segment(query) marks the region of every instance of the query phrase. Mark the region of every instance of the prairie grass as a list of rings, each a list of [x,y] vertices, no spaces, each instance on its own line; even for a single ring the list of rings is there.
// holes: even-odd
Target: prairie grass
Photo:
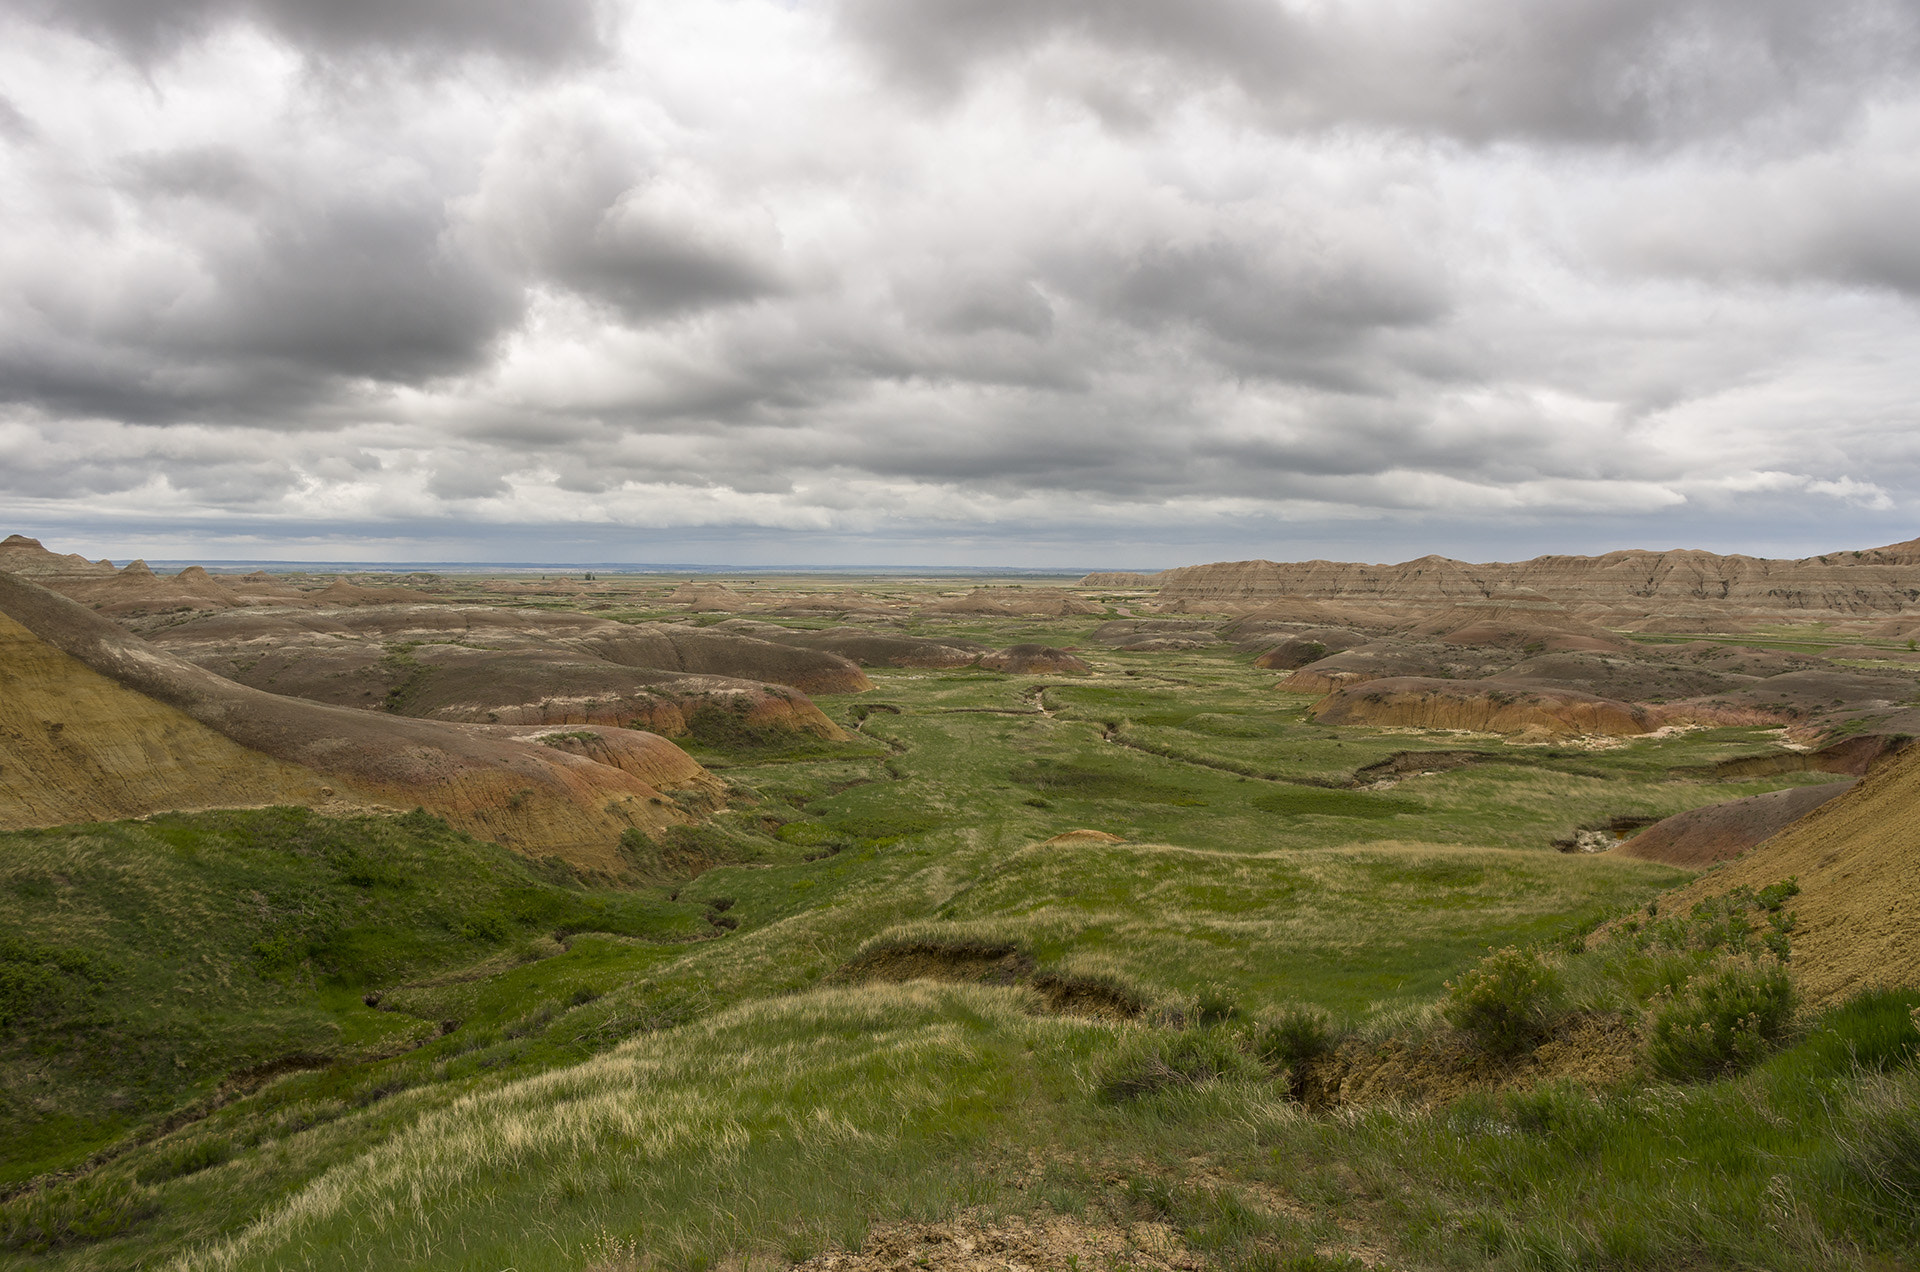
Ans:
[[[6,1258],[33,1268],[581,1268],[611,1249],[673,1272],[742,1259],[778,1262],[857,1242],[876,1221],[1065,1207],[1105,1223],[1161,1219],[1222,1268],[1333,1267],[1362,1247],[1404,1266],[1819,1267],[1911,1258],[1915,1235],[1899,1223],[1904,1140],[1869,1135],[1911,1105],[1912,1005],[1895,995],[1794,1027],[1745,1073],[1681,1087],[1551,1088],[1424,1111],[1383,1107],[1307,1115],[1279,1075],[1327,1049],[1440,1030],[1439,995],[1492,946],[1532,947],[1565,968],[1569,1009],[1630,1014],[1725,953],[1660,936],[1655,922],[1606,953],[1570,954],[1602,919],[1640,909],[1686,871],[1551,849],[1574,827],[1679,810],[1821,777],[1714,783],[1687,774],[1775,742],[1757,729],[1712,729],[1589,751],[1443,733],[1326,729],[1228,647],[1166,655],[1082,648],[1096,674],[1083,680],[874,669],[872,693],[819,702],[857,741],[786,748],[719,730],[700,748],[729,778],[728,806],[686,853],[659,843],[660,886],[611,888],[551,872],[414,818],[338,823],[300,813],[210,814],[0,838],[0,948],[30,1015],[7,1033],[0,1185],[106,1150],[104,1163],[0,1201]],[[1030,962],[1014,984],[850,983],[861,957],[903,945],[1007,948]],[[1095,618],[1056,622],[921,620],[920,634],[1085,645]],[[1467,750],[1475,762],[1359,790],[1354,775],[1399,753]],[[1061,1013],[1074,985],[1139,1001],[1130,1024]],[[1149,1054],[1177,1078],[1102,1100],[1102,1081]],[[234,1071],[300,1057],[320,1066],[262,1073],[214,1097]],[[1080,826],[1120,835],[1120,844],[1043,842]],[[718,866],[669,878],[694,856]]]

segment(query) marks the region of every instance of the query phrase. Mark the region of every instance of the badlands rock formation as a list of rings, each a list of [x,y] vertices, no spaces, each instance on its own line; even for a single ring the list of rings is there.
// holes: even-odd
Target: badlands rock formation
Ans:
[[[320,774],[345,794],[400,807],[422,806],[460,827],[536,856],[555,855],[591,869],[618,870],[618,838],[628,827],[653,830],[690,820],[665,793],[677,789],[717,798],[722,784],[672,744],[650,733],[601,728],[589,755],[543,744],[541,732],[505,726],[460,725],[357,710],[273,694],[234,683],[151,645],[80,605],[21,578],[0,573],[0,612],[37,640],[125,689],[164,705],[265,759]],[[158,768],[190,766],[192,759],[163,754]],[[298,786],[300,774],[276,767],[284,782]],[[58,782],[51,774],[30,771],[26,781]],[[111,765],[103,753],[95,767]]]
[[[1200,565],[1165,571],[1160,577],[1159,599],[1167,604],[1244,606],[1294,598],[1435,609],[1524,591],[1611,626],[1644,627],[1657,621],[1681,630],[1702,630],[1698,622],[1828,618],[1883,621],[1892,616],[1920,615],[1920,540],[1867,551],[1836,553],[1799,560],[1774,560],[1697,551],[1621,551],[1594,557],[1546,556],[1516,563],[1472,564],[1433,555],[1394,565],[1314,561],[1286,563],[1258,560]]]
[[[1085,662],[1068,651],[1037,644],[1017,644],[981,657],[978,665],[984,669],[1015,674],[1087,674],[1092,670]]]
[[[584,615],[537,610],[444,605],[402,606],[306,612],[225,612],[156,626],[149,635],[156,644],[222,676],[257,688],[335,704],[468,723],[629,725],[675,737],[691,731],[702,710],[724,709],[749,727],[788,729],[835,740],[845,736],[795,684],[836,691],[856,691],[869,683],[856,666],[831,654],[782,646],[734,634],[677,625],[630,626]]]
[[[823,630],[796,629],[747,619],[731,619],[707,629],[836,655],[863,667],[950,669],[971,665],[988,647],[958,638],[936,640],[881,633],[858,627],[839,627]]]
[[[1646,708],[1573,690],[1532,688],[1484,682],[1469,682],[1416,677],[1391,677],[1336,690],[1308,710],[1311,717],[1320,723],[1464,730],[1495,733],[1536,733],[1547,736],[1633,736],[1649,732],[1657,726]]]
[[[1850,789],[1855,782],[1847,780],[1810,786],[1794,787],[1680,813],[1656,822],[1612,850],[1618,856],[1703,869],[1711,864],[1738,856],[1776,834],[1811,811]]]
[[[162,811],[284,803],[309,805],[329,802],[337,793],[320,773],[249,750],[177,708],[133,691],[44,642],[12,619],[0,614],[0,829],[117,819]]]
[[[1124,572],[1094,572],[1079,579],[1079,586],[1091,588],[1122,588],[1129,589],[1155,587],[1160,584],[1160,575],[1156,573]]]
[[[979,587],[960,597],[949,598],[925,607],[922,612],[931,615],[981,615],[1007,617],[1069,617],[1103,612],[1101,607],[1059,588]]]

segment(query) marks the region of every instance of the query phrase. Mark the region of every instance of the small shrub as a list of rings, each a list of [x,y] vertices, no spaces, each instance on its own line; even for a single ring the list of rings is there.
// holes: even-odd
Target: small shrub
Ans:
[[[1293,1005],[1285,1009],[1275,1018],[1256,1021],[1249,1034],[1249,1043],[1254,1055],[1273,1073],[1290,1072],[1297,1076],[1302,1068],[1333,1049],[1337,1041],[1333,1027],[1325,1013],[1305,1005]]]
[[[1457,981],[1449,981],[1442,1013],[1447,1022],[1471,1036],[1482,1049],[1497,1055],[1510,1055],[1525,1049],[1541,1036],[1565,1000],[1560,973],[1533,952],[1510,946],[1493,952]]]
[[[1198,991],[1194,1001],[1195,1020],[1202,1025],[1218,1024],[1237,1018],[1241,1013],[1241,1009],[1231,987],[1214,982],[1203,985]]]
[[[1098,1090],[1103,1099],[1116,1103],[1136,1099],[1170,1089],[1200,1086],[1221,1079],[1253,1080],[1263,1075],[1255,1062],[1236,1047],[1233,1040],[1223,1032],[1207,1029],[1180,1031],[1144,1031],[1122,1047],[1101,1069]]]
[[[468,940],[498,944],[507,941],[513,934],[513,928],[506,916],[496,911],[488,910],[470,916],[459,923],[459,934]]]
[[[1663,993],[1654,1013],[1648,1040],[1648,1058],[1656,1074],[1678,1082],[1707,1079],[1748,1068],[1784,1033],[1793,1011],[1794,992],[1784,967],[1775,960],[1756,963],[1733,962],[1708,973],[1692,977],[1678,993]]]

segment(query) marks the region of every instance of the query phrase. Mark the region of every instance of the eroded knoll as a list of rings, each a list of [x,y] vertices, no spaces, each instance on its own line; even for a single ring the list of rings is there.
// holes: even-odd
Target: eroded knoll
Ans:
[[[24,626],[0,613],[0,830],[116,819],[163,811],[284,803],[309,805],[352,801],[315,770],[269,757],[239,744],[176,708],[131,690],[39,639]]]
[[[601,749],[592,756],[542,744],[539,733],[505,726],[461,725],[357,710],[268,693],[232,682],[133,636],[95,613],[25,580],[0,574],[0,611],[43,642],[126,689],[167,705],[253,753],[316,772],[362,797],[401,807],[423,806],[462,828],[536,856],[555,855],[585,867],[616,872],[618,838],[628,828],[656,829],[690,820],[664,793],[672,788],[718,797],[722,785],[670,742],[651,734],[617,729],[596,730]]]
[[[229,679],[266,690],[349,707],[384,708],[401,714],[469,723],[630,725],[673,736],[686,734],[703,711],[723,710],[754,728],[784,729],[837,741],[845,736],[791,681],[840,688],[867,684],[857,667],[830,654],[780,647],[755,639],[673,625],[634,627],[578,614],[452,605],[400,606],[311,612],[230,612],[153,625],[153,642]]]

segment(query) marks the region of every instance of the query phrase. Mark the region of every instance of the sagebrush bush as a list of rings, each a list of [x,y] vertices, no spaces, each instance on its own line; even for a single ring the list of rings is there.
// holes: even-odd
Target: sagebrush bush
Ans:
[[[1194,1087],[1222,1079],[1255,1080],[1265,1075],[1257,1063],[1237,1047],[1233,1038],[1223,1031],[1204,1029],[1175,1031],[1143,1030],[1109,1058],[1099,1071],[1098,1091],[1105,1100],[1123,1102],[1177,1087]]]
[[[1658,1075],[1676,1081],[1704,1080],[1739,1071],[1755,1063],[1786,1030],[1796,998],[1784,966],[1774,959],[1753,962],[1735,961],[1693,977],[1678,992],[1663,992],[1656,1004],[1646,1046],[1649,1062]]]
[[[1514,1054],[1537,1041],[1564,1005],[1565,993],[1560,972],[1534,952],[1510,946],[1491,953],[1456,981],[1447,982],[1447,996],[1441,1012],[1450,1024],[1471,1036],[1482,1049],[1497,1055]]]
[[[1295,1004],[1286,1008],[1276,1015],[1256,1020],[1249,1032],[1249,1045],[1254,1055],[1273,1072],[1298,1072],[1302,1067],[1332,1050],[1338,1040],[1329,1017],[1318,1008]]]

